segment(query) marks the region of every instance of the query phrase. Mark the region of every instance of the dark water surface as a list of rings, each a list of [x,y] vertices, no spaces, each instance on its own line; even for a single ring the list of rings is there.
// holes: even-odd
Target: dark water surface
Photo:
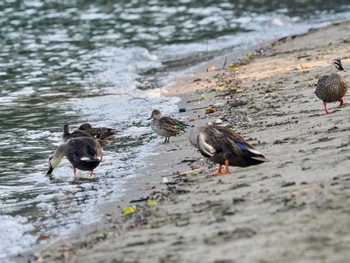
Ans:
[[[166,84],[167,76],[172,75],[174,71],[184,69],[201,61],[225,52],[230,52],[288,35],[307,31],[311,27],[321,26],[330,22],[348,20],[350,8],[348,1],[208,1],[162,1],[158,0],[144,1],[139,0],[125,1],[73,1],[4,0],[0,2],[0,179],[0,259],[35,246],[35,240],[41,235],[57,236],[66,234],[82,225],[98,220],[100,215],[96,214],[96,206],[108,200],[117,200],[123,194],[125,178],[138,176],[137,170],[146,165],[143,160],[160,141],[152,134],[147,121],[152,109],[156,107],[169,114],[176,113],[176,98],[161,98],[158,90]],[[69,163],[65,160],[54,173],[53,182],[44,176],[49,156],[60,142],[63,124],[67,122],[74,128],[86,120],[97,126],[110,126],[120,130],[118,141],[106,147],[104,160],[94,173],[99,180],[94,183],[88,182],[72,183],[73,176]]]

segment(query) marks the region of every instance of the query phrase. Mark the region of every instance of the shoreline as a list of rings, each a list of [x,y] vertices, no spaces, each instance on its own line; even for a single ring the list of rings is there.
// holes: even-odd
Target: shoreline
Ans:
[[[186,112],[180,113],[176,117],[187,116],[196,120],[193,124],[198,125],[228,119],[240,134],[270,159],[270,163],[248,168],[232,168],[232,174],[219,177],[208,177],[208,167],[213,171],[217,167],[204,159],[189,143],[186,135],[171,139],[169,145],[160,145],[156,150],[160,154],[150,157],[152,166],[139,181],[132,179],[133,188],[139,190],[111,208],[101,208],[106,217],[102,226],[96,225],[72,241],[62,240],[39,252],[32,262],[50,261],[89,262],[109,261],[124,262],[234,262],[291,262],[301,260],[346,260],[350,255],[345,247],[350,231],[346,218],[350,193],[346,188],[350,163],[344,155],[339,162],[336,155],[350,150],[347,144],[347,124],[342,120],[348,105],[329,116],[324,115],[322,104],[312,92],[319,75],[328,72],[328,61],[335,56],[342,58],[344,67],[350,68],[349,48],[350,38],[350,23],[336,24],[277,43],[271,47],[267,47],[263,53],[241,61],[239,66],[227,71],[216,66],[216,70],[191,73],[177,80],[177,86],[168,88],[163,94],[169,96],[182,94],[179,108],[186,108]],[[130,200],[137,199],[148,194],[153,197],[157,204],[148,206],[143,202],[135,202],[136,213],[123,218],[122,212],[129,204]],[[215,112],[209,115],[205,114],[205,108],[213,108]],[[173,184],[161,184],[163,175]],[[208,61],[207,68],[213,66],[213,61]],[[203,100],[199,99],[202,94],[207,97]],[[336,218],[340,224],[333,225]],[[335,108],[335,104],[330,104],[330,108]],[[325,226],[327,231],[320,232]]]

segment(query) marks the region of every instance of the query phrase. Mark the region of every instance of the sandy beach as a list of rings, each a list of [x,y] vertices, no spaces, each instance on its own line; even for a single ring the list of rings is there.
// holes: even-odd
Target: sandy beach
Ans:
[[[214,123],[229,123],[250,143],[266,156],[271,162],[247,168],[232,167],[229,175],[214,177],[208,175],[216,170],[217,166],[204,158],[190,144],[186,135],[170,139],[170,144],[162,145],[163,138],[159,138],[159,146],[150,158],[151,168],[140,172],[140,176],[129,182],[131,190],[122,202],[109,204],[101,208],[106,220],[64,240],[53,240],[43,248],[30,255],[20,256],[14,261],[45,262],[215,262],[349,262],[350,218],[350,147],[349,143],[350,129],[347,114],[349,110],[349,95],[345,96],[346,106],[339,108],[337,103],[328,103],[328,109],[336,111],[329,115],[324,114],[323,103],[314,95],[315,85],[319,77],[330,72],[330,61],[335,58],[341,59],[345,69],[350,69],[350,23],[343,23],[312,31],[304,35],[285,38],[240,55],[229,55],[207,62],[173,81],[177,83],[164,91],[164,95],[181,97],[179,107],[187,110],[174,116],[195,125]],[[131,206],[136,212],[123,216],[123,211]],[[349,73],[343,73],[344,78],[350,83]],[[206,114],[206,109],[210,109],[214,113]]]

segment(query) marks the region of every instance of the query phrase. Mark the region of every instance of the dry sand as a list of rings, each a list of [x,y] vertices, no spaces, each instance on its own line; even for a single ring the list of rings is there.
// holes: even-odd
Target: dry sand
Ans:
[[[315,85],[319,76],[329,72],[329,61],[334,58],[341,58],[345,68],[350,69],[350,22],[311,32],[305,35],[282,40],[262,48],[260,54],[252,58],[239,60],[228,55],[226,68],[208,72],[203,69],[211,66],[222,67],[225,57],[202,66],[201,71],[190,73],[176,81],[178,85],[167,90],[167,95],[181,96],[179,107],[188,110],[175,117],[195,118],[195,125],[221,120],[231,123],[239,133],[270,159],[268,163],[247,168],[231,168],[232,174],[218,177],[208,177],[217,168],[191,147],[186,136],[171,138],[169,145],[160,145],[155,156],[149,158],[154,164],[139,181],[132,181],[133,189],[138,189],[121,204],[103,207],[107,219],[88,234],[75,235],[69,240],[55,242],[47,248],[37,252],[37,258],[30,257],[34,262],[217,262],[349,262],[350,258],[350,125],[348,121],[349,103],[340,109],[336,103],[329,104],[329,109],[335,109],[335,114],[325,115],[322,103],[314,94]],[[146,201],[129,204],[130,199],[150,196],[156,200],[156,204],[148,206]],[[121,212],[128,206],[137,208],[135,214],[123,217]],[[216,113],[204,114],[207,108],[214,108]],[[171,184],[161,184],[165,175]],[[207,97],[203,100],[199,100],[201,93]],[[238,68],[228,66],[239,63]],[[350,82],[349,76],[345,72],[345,78]],[[347,94],[344,101],[350,101]]]

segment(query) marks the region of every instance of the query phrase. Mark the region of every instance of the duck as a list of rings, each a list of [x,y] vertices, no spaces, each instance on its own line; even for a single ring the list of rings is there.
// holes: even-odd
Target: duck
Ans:
[[[102,127],[91,127],[93,126],[89,123],[84,123],[82,124],[81,124],[77,130],[77,131],[81,131],[85,132],[89,134],[93,137],[100,140],[114,140],[115,138],[114,136],[117,132],[117,130],[112,128]]]
[[[317,97],[323,101],[325,113],[330,114],[335,111],[328,111],[327,107],[327,103],[335,102],[339,101],[340,102],[339,106],[343,106],[345,103],[344,97],[348,89],[348,85],[344,78],[338,73],[341,71],[345,71],[342,64],[340,59],[334,59],[332,62],[332,70],[331,74],[321,76],[316,84],[316,88],[315,93]]]
[[[68,124],[66,123],[63,128],[63,134],[62,136],[63,142],[66,142],[70,139],[80,137],[88,137],[92,138],[91,134],[88,133],[82,130],[79,130],[79,129],[72,132]]]
[[[228,174],[230,173],[229,166],[246,167],[261,164],[269,160],[268,159],[242,138],[242,137],[229,127],[225,126],[211,125],[206,125],[202,126],[195,126],[190,129],[188,135],[191,145],[198,149],[201,154],[213,162],[219,164],[218,171],[210,176],[218,176]],[[225,171],[221,170],[223,165],[225,165]]]
[[[63,143],[58,146],[53,155],[49,157],[49,168],[45,176],[51,177],[53,171],[60,163],[65,156],[73,166],[74,178],[76,176],[77,169],[85,171],[90,171],[90,176],[92,176],[95,168],[101,163],[103,156],[103,151],[101,146],[99,142],[93,138],[89,137],[75,137],[77,138],[72,138]]]
[[[186,131],[187,124],[183,122],[173,118],[167,116],[163,116],[160,110],[155,108],[152,112],[151,116],[148,120],[152,119],[151,123],[151,127],[155,133],[156,132],[159,135],[165,137],[163,144],[171,142],[170,141],[170,137],[178,136],[184,134]]]
[[[68,124],[66,123],[63,128],[63,133],[62,138],[64,142],[66,142],[70,139],[80,137],[90,137],[95,139],[99,142],[102,147],[104,146],[110,141],[115,139],[114,134],[116,133],[116,129],[102,127],[100,128],[92,128],[91,124],[87,123],[82,123],[84,124],[80,125],[78,129],[72,132]]]

